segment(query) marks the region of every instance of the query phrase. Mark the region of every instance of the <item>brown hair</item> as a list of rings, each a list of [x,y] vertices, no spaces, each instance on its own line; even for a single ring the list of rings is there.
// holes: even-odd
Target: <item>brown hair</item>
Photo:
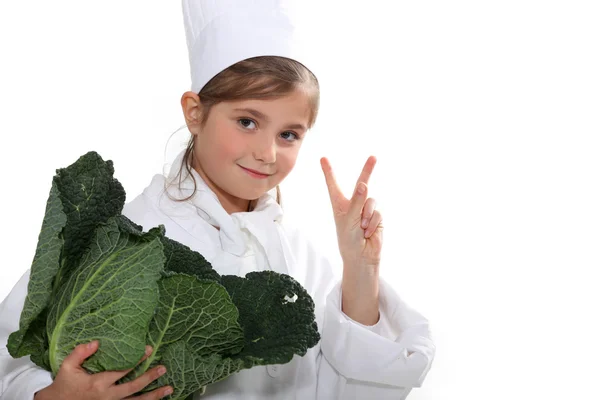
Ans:
[[[241,61],[225,69],[211,79],[198,93],[203,109],[200,125],[202,128],[206,124],[211,108],[218,103],[228,101],[237,101],[249,99],[273,99],[288,95],[298,88],[306,90],[310,98],[309,130],[314,124],[318,113],[320,92],[317,79],[309,70],[297,61],[287,58],[276,56],[260,56]],[[194,192],[185,199],[173,199],[177,201],[186,201],[195,195],[197,184],[191,172],[194,159],[194,151],[195,135],[191,135],[184,154],[178,175],[181,185],[181,174],[184,167],[194,182]],[[256,205],[256,200],[251,200],[247,211],[252,211]],[[277,202],[281,205],[281,191],[277,184]]]

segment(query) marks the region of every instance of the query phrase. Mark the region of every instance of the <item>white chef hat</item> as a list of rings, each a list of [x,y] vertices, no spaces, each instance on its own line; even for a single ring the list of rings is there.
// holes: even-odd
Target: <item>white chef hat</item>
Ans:
[[[182,0],[184,23],[189,56],[191,79],[191,90],[197,94],[207,82],[224,69],[244,59],[260,56],[279,56],[289,58],[301,63],[315,75],[314,64],[310,59],[307,38],[303,36],[298,28],[299,17],[294,13],[295,9],[292,0]]]

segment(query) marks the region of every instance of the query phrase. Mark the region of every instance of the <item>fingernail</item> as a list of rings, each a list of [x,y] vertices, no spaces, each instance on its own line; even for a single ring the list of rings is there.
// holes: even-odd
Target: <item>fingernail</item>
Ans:
[[[172,388],[167,388],[164,392],[165,397],[167,395],[168,395],[172,394],[173,390]]]
[[[162,374],[166,373],[166,368],[163,366],[161,366],[158,370],[158,372],[160,375],[164,375]]]
[[[363,194],[365,191],[365,186],[361,184],[359,184],[357,188],[358,195],[359,194]]]
[[[146,346],[145,351],[146,356],[148,356],[152,353],[153,349],[152,346],[148,346],[150,345]]]
[[[93,342],[88,343],[87,348],[90,349],[94,348],[97,342],[95,341],[91,341]]]
[[[367,226],[368,221],[367,218],[365,218],[363,219],[361,224],[362,228],[366,228]]]

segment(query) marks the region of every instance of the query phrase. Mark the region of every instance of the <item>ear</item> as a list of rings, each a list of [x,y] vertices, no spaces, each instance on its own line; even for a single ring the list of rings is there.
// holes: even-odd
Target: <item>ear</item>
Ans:
[[[202,116],[202,104],[198,95],[191,91],[187,91],[182,95],[181,102],[182,111],[187,124],[188,128],[193,135],[197,135],[199,133],[200,123]]]

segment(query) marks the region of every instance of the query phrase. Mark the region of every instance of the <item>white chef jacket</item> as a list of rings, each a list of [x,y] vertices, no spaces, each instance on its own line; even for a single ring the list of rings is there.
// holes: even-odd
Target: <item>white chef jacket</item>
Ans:
[[[224,380],[208,386],[203,396],[196,394],[195,399],[233,400],[296,399],[405,399],[413,388],[421,386],[432,364],[435,351],[427,319],[404,303],[393,289],[381,277],[379,300],[380,319],[375,326],[365,326],[352,320],[341,311],[341,284],[335,276],[328,260],[318,252],[306,236],[284,222],[282,210],[271,192],[263,194],[253,212],[227,213],[216,196],[196,171],[191,170],[198,186],[195,196],[187,202],[174,202],[165,192],[176,198],[183,198],[194,192],[193,182],[185,170],[183,182],[169,185],[181,165],[182,151],[175,161],[168,177],[156,175],[142,193],[124,206],[122,213],[147,230],[160,224],[165,226],[167,236],[202,254],[219,274],[244,276],[248,272],[269,269],[290,275],[304,286],[315,302],[315,315],[322,340],[302,357],[296,355],[288,364],[256,367],[240,371]],[[14,360],[7,351],[6,342],[11,332],[16,331],[26,295],[29,276],[28,269],[0,306],[0,400],[32,400],[35,393],[53,382],[50,373],[34,365],[27,356]]]

